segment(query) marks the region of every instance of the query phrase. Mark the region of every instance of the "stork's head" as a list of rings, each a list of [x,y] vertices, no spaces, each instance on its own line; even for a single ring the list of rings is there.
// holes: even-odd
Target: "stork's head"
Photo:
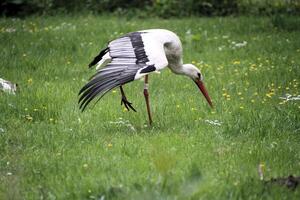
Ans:
[[[184,64],[183,67],[183,72],[185,75],[190,77],[196,84],[204,96],[211,107],[213,107],[212,104],[211,100],[205,87],[203,81],[203,77],[200,71],[197,67],[192,64]]]

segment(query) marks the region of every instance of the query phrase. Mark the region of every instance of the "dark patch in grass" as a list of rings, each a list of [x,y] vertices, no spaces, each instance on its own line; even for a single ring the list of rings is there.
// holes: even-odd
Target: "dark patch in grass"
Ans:
[[[287,177],[271,178],[271,180],[265,182],[265,183],[273,185],[278,184],[276,185],[284,186],[290,189],[295,190],[299,184],[300,182],[300,176],[296,177],[295,177],[292,175],[291,175]]]
[[[279,29],[289,31],[295,31],[300,30],[300,19],[296,17],[284,15],[276,15],[271,18],[271,23],[272,21],[273,26]]]

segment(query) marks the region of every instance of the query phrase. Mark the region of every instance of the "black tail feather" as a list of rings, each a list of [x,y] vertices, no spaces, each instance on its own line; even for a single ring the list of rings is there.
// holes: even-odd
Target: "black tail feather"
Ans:
[[[99,62],[102,58],[109,50],[108,46],[107,48],[106,48],[102,50],[101,51],[93,60],[89,65],[89,69],[90,68]]]

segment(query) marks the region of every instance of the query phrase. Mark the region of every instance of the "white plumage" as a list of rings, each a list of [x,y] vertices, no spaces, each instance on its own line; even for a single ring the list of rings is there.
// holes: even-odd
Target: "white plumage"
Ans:
[[[15,94],[15,93],[17,89],[17,84],[12,83],[9,81],[5,80],[1,78],[0,79],[0,90],[4,90],[2,91],[7,92],[11,94]]]
[[[179,37],[173,32],[163,29],[151,29],[136,32],[132,32],[125,35],[110,42],[107,47],[100,52],[89,65],[91,67],[96,65],[97,72],[85,86],[80,90],[79,94],[81,95],[79,101],[81,110],[84,110],[89,103],[97,96],[100,98],[113,88],[120,87],[122,98],[121,104],[122,102],[128,110],[130,108],[135,111],[126,97],[122,85],[135,80],[145,77],[145,85],[148,84],[148,74],[152,72],[158,72],[168,66],[174,73],[188,76],[195,82],[211,106],[213,106],[202,81],[202,76],[200,70],[192,64],[183,64],[182,59],[182,46]],[[146,100],[150,124],[152,121],[150,112],[150,108],[148,96],[148,88],[144,88],[144,93]]]

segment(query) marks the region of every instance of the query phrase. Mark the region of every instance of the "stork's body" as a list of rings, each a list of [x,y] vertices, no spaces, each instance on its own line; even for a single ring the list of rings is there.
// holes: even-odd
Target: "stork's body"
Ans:
[[[129,110],[129,108],[135,110],[127,100],[122,85],[135,80],[145,77],[144,95],[146,100],[147,108],[150,124],[152,123],[149,100],[148,89],[148,74],[155,71],[159,71],[168,66],[174,74],[180,74],[188,76],[194,80],[210,105],[212,105],[211,101],[202,82],[202,77],[198,68],[191,64],[183,64],[182,59],[182,46],[180,40],[176,34],[170,31],[162,29],[152,29],[129,33],[113,41],[109,42],[108,47],[100,52],[99,56],[96,56],[89,66],[97,65],[97,72],[85,86],[81,89],[80,94],[81,96],[79,100],[81,109],[84,110],[89,103],[97,96],[101,97],[106,93],[112,89],[119,86],[121,91],[122,99],[121,103],[124,103],[125,107]]]
[[[137,40],[139,34],[144,49],[146,57],[147,55],[148,61],[144,64],[151,65],[155,64],[155,71],[159,71],[163,69],[167,66],[175,73],[179,75],[182,70],[182,47],[181,42],[177,35],[170,31],[163,29],[149,29],[151,30],[146,30],[130,33],[128,34],[129,38],[132,37]],[[114,53],[107,52],[103,57],[97,64],[96,70],[104,66],[111,61],[112,58],[110,54]],[[135,79],[138,79],[144,76],[144,74],[137,73]],[[116,40],[115,44],[118,44],[118,40]],[[115,45],[113,40],[111,45]],[[124,50],[123,48],[120,49]]]

